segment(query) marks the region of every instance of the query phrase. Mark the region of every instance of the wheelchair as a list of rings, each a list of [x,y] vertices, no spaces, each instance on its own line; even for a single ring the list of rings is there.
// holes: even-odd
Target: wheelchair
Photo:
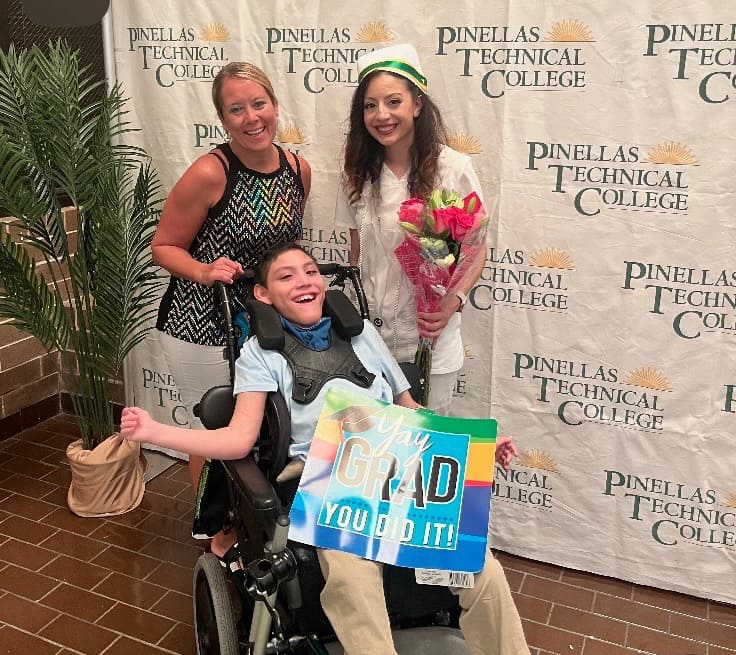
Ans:
[[[324,582],[314,548],[290,541],[288,507],[299,480],[281,481],[280,475],[287,466],[290,437],[290,419],[286,402],[279,392],[268,394],[260,436],[253,450],[245,459],[219,462],[224,467],[229,507],[221,525],[225,531],[235,531],[242,570],[226,569],[213,553],[203,553],[196,563],[193,576],[193,602],[197,655],[343,654],[343,650],[321,608],[319,598]],[[444,587],[417,585],[413,570],[384,565],[384,589],[396,648],[399,655],[470,654],[458,628],[459,609],[457,598]],[[326,293],[326,305],[336,303],[340,311],[347,311],[350,320],[362,322],[368,311],[357,268],[335,264],[322,264],[319,272],[333,278]],[[205,393],[195,412],[208,430],[227,425],[234,409],[232,386],[216,387]],[[236,339],[226,287],[218,286],[222,319],[228,336],[225,355],[234,374]],[[416,367],[402,365],[411,383],[415,397],[421,382]],[[344,290],[347,279],[352,283],[360,311],[347,299]],[[266,328],[255,320],[250,323],[254,334]]]

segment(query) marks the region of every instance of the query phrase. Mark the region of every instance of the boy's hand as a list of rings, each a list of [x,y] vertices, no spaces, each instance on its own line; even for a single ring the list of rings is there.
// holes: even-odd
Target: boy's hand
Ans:
[[[120,426],[120,432],[122,436],[131,441],[144,442],[150,441],[154,431],[155,422],[147,411],[137,407],[125,407],[122,412]]]
[[[519,454],[515,446],[512,442],[512,436],[500,436],[496,438],[495,460],[505,471],[508,469],[513,458]]]

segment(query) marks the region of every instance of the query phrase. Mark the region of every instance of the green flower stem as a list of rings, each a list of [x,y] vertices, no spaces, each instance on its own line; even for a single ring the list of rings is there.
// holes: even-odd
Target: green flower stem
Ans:
[[[419,368],[422,380],[422,387],[421,404],[427,408],[429,398],[430,388],[430,376],[432,361],[432,341],[428,339],[421,339],[416,352],[414,363]]]

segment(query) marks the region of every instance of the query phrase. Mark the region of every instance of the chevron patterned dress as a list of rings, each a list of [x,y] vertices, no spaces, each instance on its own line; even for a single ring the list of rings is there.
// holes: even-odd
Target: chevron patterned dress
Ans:
[[[246,168],[234,154],[227,143],[216,146],[225,156],[229,164],[226,168],[227,182],[223,197],[213,206],[190,247],[190,252],[197,261],[210,263],[223,256],[238,262],[245,268],[252,268],[263,251],[277,244],[301,239],[302,226],[302,204],[305,196],[298,163],[296,172],[290,166],[282,149],[278,145],[279,169],[269,173],[262,173]],[[200,345],[225,346],[225,335],[221,327],[213,289],[192,281],[172,276],[167,290],[162,299],[156,328],[178,339]],[[231,287],[231,297],[236,305],[244,302],[248,292],[246,281],[236,281]]]

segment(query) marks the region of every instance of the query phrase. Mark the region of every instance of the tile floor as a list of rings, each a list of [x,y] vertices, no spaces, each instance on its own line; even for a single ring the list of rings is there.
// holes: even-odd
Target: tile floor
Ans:
[[[193,496],[185,466],[178,463],[148,483],[142,505],[129,513],[109,519],[78,518],[66,507],[66,492],[71,478],[63,450],[78,432],[72,417],[61,414],[0,443],[0,653],[65,655],[75,653],[111,655],[169,653],[192,655],[196,652],[192,628],[191,579],[193,566],[202,548],[190,535]]]
[[[0,655],[99,655],[195,654],[190,593],[192,568],[202,546],[190,537],[192,495],[185,465],[178,462],[148,483],[142,505],[126,515],[105,519],[77,518],[65,506],[70,474],[63,450],[77,434],[73,417],[61,414],[0,442]],[[532,655],[736,655],[736,607],[581,573],[500,553],[501,560],[521,614]]]

